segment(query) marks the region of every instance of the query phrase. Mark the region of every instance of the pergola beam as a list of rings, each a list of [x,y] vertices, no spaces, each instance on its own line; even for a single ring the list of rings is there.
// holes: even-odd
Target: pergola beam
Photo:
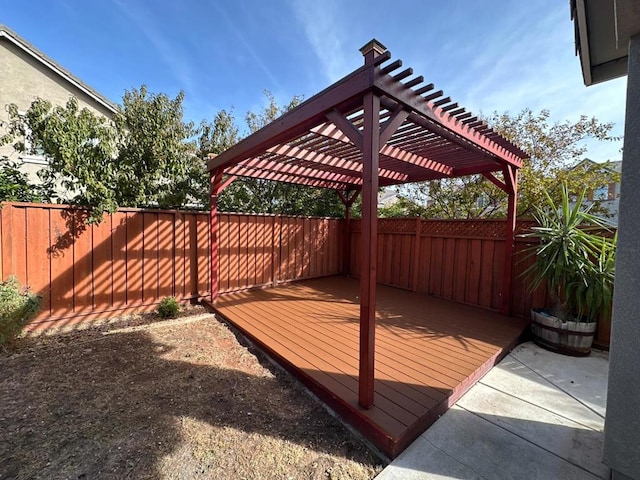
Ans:
[[[343,108],[354,107],[360,104],[361,94],[372,86],[371,66],[363,66],[333,85],[281,116],[278,120],[267,125],[253,134],[237,143],[233,148],[225,151],[207,162],[208,169],[212,170],[217,168],[235,165],[242,161],[259,155],[268,148],[285,143],[307,132],[313,127],[320,123],[327,113],[339,106]]]

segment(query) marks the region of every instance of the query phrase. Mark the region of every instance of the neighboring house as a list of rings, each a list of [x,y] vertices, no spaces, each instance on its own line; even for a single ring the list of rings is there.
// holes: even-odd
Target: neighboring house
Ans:
[[[399,198],[395,190],[391,187],[386,187],[383,191],[379,192],[378,197],[378,208],[390,207],[391,206],[398,202]]]
[[[605,183],[592,192],[588,192],[584,203],[588,205],[596,202],[610,214],[609,221],[616,226],[618,222],[618,215],[620,191],[620,182],[610,183]],[[602,164],[602,171],[603,175],[614,172],[620,174],[621,171],[622,161],[610,161],[607,163]],[[586,168],[592,168],[599,163],[586,158],[576,165],[573,169]]]
[[[102,95],[87,85],[7,27],[0,24],[0,70],[2,77],[0,84],[0,124],[8,120],[7,104],[15,103],[20,111],[26,111],[34,99],[43,98],[57,105],[64,105],[72,95],[78,99],[80,106],[112,119],[117,107]],[[21,169],[29,175],[31,181],[38,182],[36,173],[48,161],[41,155],[27,155],[16,152],[11,145],[0,146],[0,157],[5,156],[22,163]]]

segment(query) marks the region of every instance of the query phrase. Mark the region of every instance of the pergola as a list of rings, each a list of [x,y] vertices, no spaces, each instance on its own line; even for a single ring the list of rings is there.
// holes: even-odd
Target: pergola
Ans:
[[[215,302],[218,295],[217,218],[217,195],[237,177],[242,176],[336,190],[346,208],[347,233],[351,206],[358,194],[362,194],[360,300],[359,404],[368,409],[374,404],[374,371],[378,187],[480,174],[507,193],[508,201],[502,312],[508,315],[511,284],[511,261],[514,239],[518,171],[527,155],[472,114],[447,97],[432,84],[425,84],[422,76],[413,77],[412,68],[403,69],[401,60],[391,61],[391,53],[374,38],[360,50],[364,57],[364,65],[208,162],[211,179],[211,301]]]

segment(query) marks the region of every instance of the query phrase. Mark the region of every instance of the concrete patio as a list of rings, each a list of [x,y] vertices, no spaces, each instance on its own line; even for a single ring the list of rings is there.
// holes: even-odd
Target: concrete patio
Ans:
[[[515,349],[397,458],[378,476],[377,480],[468,479],[609,479],[609,469],[601,463],[608,366],[607,353],[594,352],[587,358],[574,358],[548,352],[531,343],[525,343]]]

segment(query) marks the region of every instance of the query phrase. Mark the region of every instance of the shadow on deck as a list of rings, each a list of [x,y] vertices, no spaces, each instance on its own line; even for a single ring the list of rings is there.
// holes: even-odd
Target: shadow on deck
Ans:
[[[336,276],[292,283],[274,288],[224,294],[218,300],[215,310],[300,379],[310,389],[389,457],[394,458],[454,403],[498,361],[519,343],[528,322],[522,319],[505,317],[497,313],[391,287],[379,286],[377,296],[375,391],[375,406],[367,410],[358,405],[359,280]]]

